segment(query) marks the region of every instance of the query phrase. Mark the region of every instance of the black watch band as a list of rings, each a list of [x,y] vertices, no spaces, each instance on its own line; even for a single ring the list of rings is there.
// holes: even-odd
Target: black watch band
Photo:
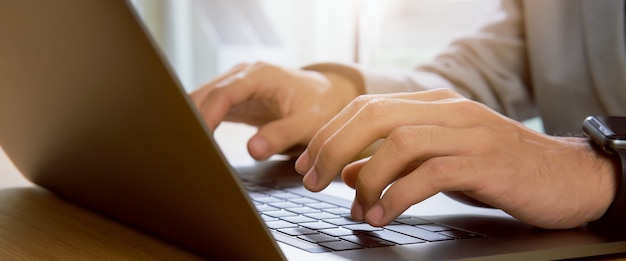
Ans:
[[[614,198],[612,203],[605,213],[597,222],[604,223],[611,223],[622,222],[626,221],[626,149],[617,149],[613,148],[614,155],[619,157],[620,176],[617,181],[617,192]]]

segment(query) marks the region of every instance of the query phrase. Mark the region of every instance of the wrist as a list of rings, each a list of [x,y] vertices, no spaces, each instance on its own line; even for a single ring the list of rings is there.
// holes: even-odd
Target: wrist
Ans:
[[[622,176],[622,170],[620,162],[620,158],[615,155],[608,155],[599,148],[593,144],[589,144],[594,152],[599,167],[598,172],[601,178],[600,189],[605,193],[605,197],[601,197],[601,199],[607,199],[599,201],[602,211],[596,217],[594,222],[605,222],[611,219],[609,216],[610,211],[615,208],[613,203],[614,203],[619,192],[621,183],[620,180]]]
[[[611,174],[613,183],[613,195],[612,202],[601,217],[595,223],[606,224],[616,223],[626,220],[626,138],[626,117],[615,117],[589,116],[583,122],[583,130],[585,134],[589,139],[598,153],[603,155],[610,160],[613,170]]]
[[[606,186],[611,195],[611,200],[608,206],[602,215],[596,220],[593,222],[607,224],[612,224],[625,219],[626,217],[624,207],[625,202],[623,193],[626,193],[624,185],[624,178],[623,167],[626,162],[624,159],[624,155],[626,155],[626,151],[622,151],[622,156],[620,157],[616,152],[608,155],[598,150],[599,157],[606,162],[607,167],[605,169],[606,184],[610,184],[610,186]]]
[[[563,204],[561,211],[571,213],[570,218],[576,221],[572,223],[576,226],[599,220],[605,213],[611,204],[617,192],[617,169],[614,160],[596,147],[586,139],[582,138],[566,137],[561,137],[573,153],[571,157],[562,155],[557,156],[561,159],[568,158],[563,163],[566,177],[575,173],[581,174],[577,177],[572,177],[572,183],[569,183],[563,188],[572,192],[573,197],[567,199],[568,204]],[[555,159],[550,161],[553,162],[559,159]]]
[[[341,81],[340,85],[345,85],[349,86],[349,89],[353,90],[355,93],[354,97],[361,95],[366,93],[365,89],[365,85],[364,78],[358,70],[349,66],[340,64],[330,63],[320,63],[303,67],[302,69],[310,71],[315,71],[321,73],[326,76],[331,76],[330,81],[337,80]]]
[[[355,98],[361,94],[358,90],[358,86],[354,82],[340,74],[335,73],[331,72],[322,72],[321,74],[329,81],[331,88],[330,92],[332,92],[332,97],[340,97],[342,106],[345,106]]]

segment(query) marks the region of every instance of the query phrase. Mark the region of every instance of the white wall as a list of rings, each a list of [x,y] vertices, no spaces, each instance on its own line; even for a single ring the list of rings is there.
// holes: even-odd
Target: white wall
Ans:
[[[187,90],[192,90],[238,63],[260,60],[296,67],[320,61],[352,62],[357,61],[368,66],[383,67],[409,68],[428,60],[442,49],[452,39],[475,30],[486,13],[495,6],[497,0],[133,0],[170,62],[177,72]],[[358,53],[356,48],[357,28],[358,32]]]

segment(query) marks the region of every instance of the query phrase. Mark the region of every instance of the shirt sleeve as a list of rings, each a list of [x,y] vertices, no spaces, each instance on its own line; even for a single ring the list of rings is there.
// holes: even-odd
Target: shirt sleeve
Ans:
[[[430,62],[419,66],[411,70],[386,70],[367,68],[358,65],[316,64],[305,68],[324,71],[324,70],[341,68],[339,72],[356,82],[362,84],[367,93],[413,92],[439,88],[447,88],[452,89],[468,98],[481,102],[501,113],[518,120],[524,120],[537,115],[529,85],[529,77],[523,21],[523,13],[521,0],[503,0],[498,9],[481,29],[475,33],[452,42],[445,51]]]

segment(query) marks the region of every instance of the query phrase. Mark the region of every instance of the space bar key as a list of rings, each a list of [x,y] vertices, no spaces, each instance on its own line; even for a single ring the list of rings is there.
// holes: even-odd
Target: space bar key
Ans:
[[[303,240],[291,237],[275,231],[271,231],[272,234],[276,240],[277,241],[281,242],[306,251],[314,253],[318,253],[329,252],[330,250],[326,248],[308,242]]]

